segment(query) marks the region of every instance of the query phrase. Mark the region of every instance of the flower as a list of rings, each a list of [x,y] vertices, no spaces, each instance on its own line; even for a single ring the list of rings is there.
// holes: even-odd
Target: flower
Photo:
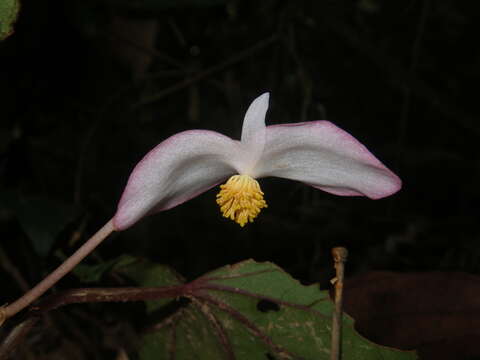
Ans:
[[[265,126],[265,116],[268,108],[269,94],[265,93],[254,100],[248,109],[244,119],[240,142],[216,132],[205,130],[190,130],[173,135],[155,147],[136,165],[129,179],[118,206],[113,222],[116,230],[125,230],[145,215],[172,208],[204,192],[228,179],[217,196],[217,201],[224,216],[234,220],[242,226],[251,221],[267,206],[257,179],[270,176],[296,180],[330,193],[345,196],[366,196],[373,199],[383,198],[397,192],[401,187],[401,180],[385,166],[358,141],[349,134],[328,121],[321,121]]]

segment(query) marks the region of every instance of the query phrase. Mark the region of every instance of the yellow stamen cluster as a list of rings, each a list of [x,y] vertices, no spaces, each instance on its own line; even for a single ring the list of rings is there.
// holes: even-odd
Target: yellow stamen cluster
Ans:
[[[266,201],[262,198],[264,194],[261,190],[259,183],[254,179],[247,175],[235,175],[230,177],[226,183],[220,186],[221,190],[217,195],[217,202],[224,217],[229,218],[235,221],[243,227],[248,222],[252,222],[262,209],[267,207]]]

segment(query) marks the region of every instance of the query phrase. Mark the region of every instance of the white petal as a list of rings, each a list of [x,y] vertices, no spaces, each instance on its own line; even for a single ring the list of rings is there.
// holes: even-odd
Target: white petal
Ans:
[[[241,141],[245,151],[249,153],[251,157],[245,169],[242,169],[242,173],[249,173],[251,169],[261,156],[265,145],[265,118],[269,103],[269,94],[268,92],[261,95],[254,100],[249,107],[244,118],[242,129]]]
[[[346,196],[361,195],[376,199],[391,195],[401,188],[401,180],[387,168],[359,142],[346,132],[327,121],[315,121],[313,122],[271,126],[267,127],[265,150],[253,173],[253,177],[275,176],[300,181],[333,194]]]
[[[204,130],[192,130],[177,134],[165,140],[153,149],[137,164],[130,177],[123,193],[113,220],[116,230],[122,230],[128,228],[146,214],[169,209],[186,201],[198,195],[226,179],[229,176],[237,172],[242,163],[240,143],[216,132]]]

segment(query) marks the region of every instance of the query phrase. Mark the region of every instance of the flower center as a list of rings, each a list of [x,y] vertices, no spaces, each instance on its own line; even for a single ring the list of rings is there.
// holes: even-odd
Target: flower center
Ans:
[[[235,175],[230,177],[226,183],[220,186],[221,190],[217,195],[217,202],[224,217],[229,218],[235,221],[243,227],[248,222],[252,222],[262,209],[267,207],[266,201],[263,198],[264,193],[261,191],[259,183],[254,179],[247,175]]]

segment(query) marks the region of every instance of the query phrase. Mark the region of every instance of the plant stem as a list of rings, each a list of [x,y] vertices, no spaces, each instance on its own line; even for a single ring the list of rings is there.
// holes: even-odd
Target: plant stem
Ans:
[[[164,299],[177,299],[188,294],[192,290],[192,286],[187,284],[179,284],[179,285],[160,287],[148,287],[136,288],[132,287],[124,288],[90,288],[72,289],[52,294],[43,298],[27,316],[23,321],[13,327],[13,328],[0,344],[0,360],[6,360],[10,358],[14,350],[24,342],[24,340],[36,322],[43,316],[48,315],[51,310],[67,305],[77,303],[115,302],[142,301]]]
[[[27,292],[21,297],[11,304],[0,308],[0,326],[4,320],[11,317],[29,305],[43,294],[64,276],[68,273],[82,260],[90,253],[109,235],[115,230],[111,219],[95,234],[83,244],[80,248],[44,279],[34,287]]]
[[[337,360],[341,359],[341,348],[342,326],[342,314],[343,292],[344,270],[344,265],[347,259],[348,253],[347,249],[342,247],[337,247],[332,249],[332,255],[334,259],[336,272],[336,277],[332,279],[335,289],[335,296],[334,300],[335,304],[335,310],[333,314],[332,325],[331,350],[331,360]]]

